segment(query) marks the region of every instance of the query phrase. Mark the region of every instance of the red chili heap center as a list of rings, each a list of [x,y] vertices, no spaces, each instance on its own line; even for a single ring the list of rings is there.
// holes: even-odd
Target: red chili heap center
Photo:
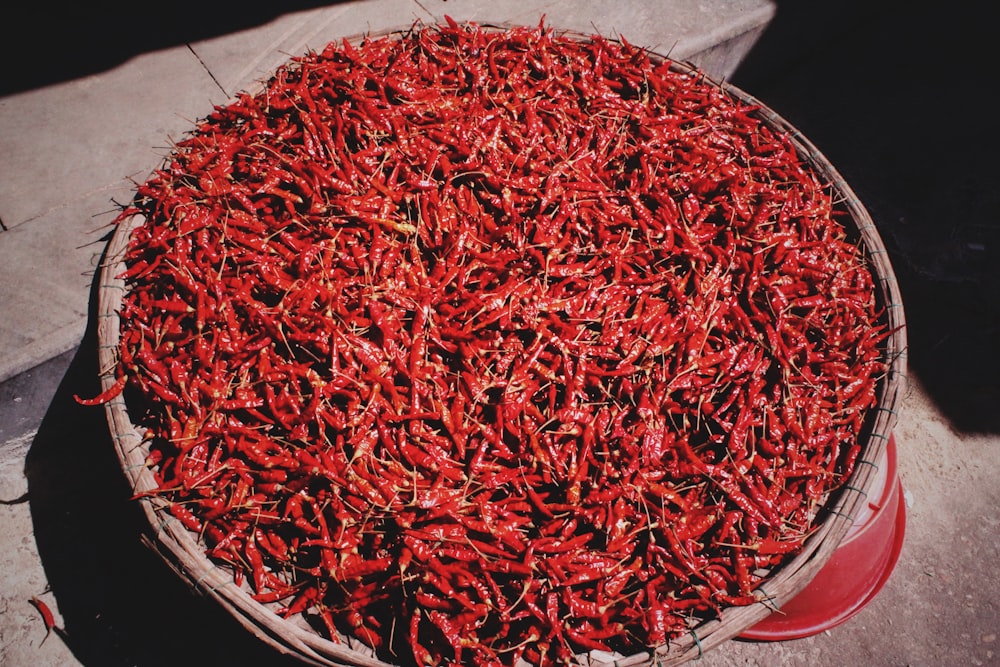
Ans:
[[[387,659],[503,664],[560,662],[592,649],[630,653],[666,642],[726,606],[752,604],[756,585],[811,534],[819,507],[853,469],[860,431],[886,365],[879,347],[886,334],[866,258],[830,188],[784,136],[722,87],[625,42],[574,38],[542,27],[495,30],[450,24],[340,44],[289,61],[261,89],[216,109],[179,143],[120,218],[142,215],[127,250],[119,368],[135,422],[146,429],[150,463],[173,512],[203,539],[207,555],[284,616],[302,615],[324,635],[357,637]]]

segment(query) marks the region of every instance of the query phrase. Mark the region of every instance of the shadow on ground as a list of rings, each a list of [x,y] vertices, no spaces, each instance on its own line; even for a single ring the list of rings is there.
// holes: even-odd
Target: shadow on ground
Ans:
[[[8,64],[0,80],[0,96],[6,95],[101,72],[114,67],[139,54],[202,40],[262,25],[282,15],[339,3],[345,0],[293,0],[277,3],[245,2],[199,2],[188,0],[160,3],[154,7],[140,3],[113,0],[109,2],[65,4],[49,2],[21,3],[15,29],[8,30],[0,44],[0,62]]]
[[[994,29],[985,3],[953,3],[946,8],[889,2],[803,3],[780,0],[774,21],[732,81],[771,106],[814,142],[846,178],[871,213],[890,254],[901,290],[908,326],[909,366],[955,429],[964,432],[1000,432],[1000,227],[1000,136],[991,129],[993,112],[986,98],[992,76]]]
[[[60,635],[80,664],[104,667],[216,667],[220,665],[265,664],[275,667],[292,667],[301,663],[283,655],[256,639],[217,603],[193,592],[164,562],[140,541],[147,526],[137,504],[130,499],[130,490],[116,456],[103,406],[85,407],[76,402],[74,395],[94,396],[99,392],[96,332],[93,313],[87,332],[59,385],[26,458],[25,469],[35,539],[42,564],[64,620]]]

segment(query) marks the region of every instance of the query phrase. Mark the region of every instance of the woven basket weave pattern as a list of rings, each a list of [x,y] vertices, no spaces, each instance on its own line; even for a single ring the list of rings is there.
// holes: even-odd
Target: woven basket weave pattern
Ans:
[[[866,499],[877,473],[875,468],[884,451],[895,422],[900,381],[905,367],[906,341],[901,297],[888,256],[872,219],[850,187],[817,148],[773,110],[737,87],[726,85],[725,90],[740,101],[755,106],[766,124],[790,136],[804,160],[826,179],[849,214],[878,283],[878,296],[891,332],[885,343],[885,357],[890,368],[879,389],[878,404],[870,418],[857,465],[849,480],[826,508],[825,518],[795,558],[773,571],[759,589],[762,602],[751,606],[725,608],[718,619],[702,622],[688,633],[651,653],[641,653],[613,662],[620,667],[655,664],[662,666],[680,664],[697,657],[755,625],[796,595],[811,581],[837,548]],[[366,646],[346,638],[340,643],[329,641],[296,619],[282,619],[266,606],[253,600],[248,589],[235,586],[231,572],[215,565],[205,556],[203,544],[166,510],[166,502],[150,493],[138,500],[149,523],[146,543],[195,589],[218,602],[254,635],[282,652],[316,665],[383,665]],[[143,221],[134,217],[120,225],[108,243],[101,269],[98,299],[98,335],[102,385],[105,390],[114,383],[121,324],[118,313],[125,287],[120,275],[131,230]],[[125,400],[121,395],[106,404],[107,420],[124,473],[135,494],[152,492],[157,486],[146,462],[148,452],[140,431],[131,420]],[[353,41],[380,36],[371,34],[357,37]],[[401,31],[387,31],[381,35],[401,34]],[[673,64],[677,68],[688,71],[687,65]],[[611,664],[590,660],[591,665]],[[499,31],[507,26],[491,26]]]

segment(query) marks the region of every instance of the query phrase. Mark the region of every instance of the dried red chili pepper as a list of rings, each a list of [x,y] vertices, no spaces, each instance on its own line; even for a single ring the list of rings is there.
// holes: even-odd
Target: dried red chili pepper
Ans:
[[[32,596],[29,601],[38,611],[42,618],[46,632],[45,636],[40,644],[44,642],[56,627],[55,617],[48,605],[42,600],[36,596]]]
[[[150,458],[169,508],[261,601],[392,654],[407,649],[420,665],[462,660],[559,662],[585,650],[633,651],[667,641],[725,605],[753,604],[757,566],[773,566],[802,545],[817,506],[853,468],[864,413],[875,403],[884,333],[864,255],[833,216],[837,203],[786,138],[724,90],[624,42],[563,36],[543,26],[495,31],[448,21],[391,38],[330,45],[282,67],[257,95],[246,94],[207,117],[139,190],[119,219],[143,215],[126,254],[120,365],[114,386],[85,404],[106,403],[130,386],[147,399],[140,416],[150,435]]]

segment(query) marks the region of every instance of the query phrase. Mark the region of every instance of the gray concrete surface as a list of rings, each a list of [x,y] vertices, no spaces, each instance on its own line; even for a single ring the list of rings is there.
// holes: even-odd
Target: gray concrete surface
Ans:
[[[784,665],[919,667],[999,664],[1000,489],[994,469],[1000,450],[998,218],[998,142],[989,111],[976,104],[988,75],[990,24],[975,6],[916,9],[890,2],[873,9],[861,0],[823,7],[765,0],[677,0],[655,3],[364,0],[334,3],[297,3],[284,13],[244,12],[239,20],[194,4],[164,9],[159,28],[139,24],[124,2],[107,14],[63,15],[45,4],[32,8],[35,25],[49,25],[67,57],[57,65],[33,65],[27,45],[37,45],[37,30],[4,44],[3,60],[13,64],[0,96],[0,459],[0,666],[289,665],[202,598],[193,595],[138,540],[139,518],[129,502],[101,410],[79,407],[72,395],[96,393],[96,347],[90,315],[94,270],[115,208],[196,118],[268,73],[289,56],[345,35],[441,18],[536,23],[543,12],[551,26],[613,34],[693,62],[733,81],[777,109],[824,150],[868,205],[889,248],[903,293],[909,327],[911,380],[897,420],[898,474],[906,492],[907,526],[900,561],[879,595],[849,622],[808,638],[779,642],[732,641],[709,652],[698,663],[728,667]],[[36,596],[54,609],[58,628],[48,636],[31,597]],[[191,24],[183,18],[197,9],[209,18]]]

